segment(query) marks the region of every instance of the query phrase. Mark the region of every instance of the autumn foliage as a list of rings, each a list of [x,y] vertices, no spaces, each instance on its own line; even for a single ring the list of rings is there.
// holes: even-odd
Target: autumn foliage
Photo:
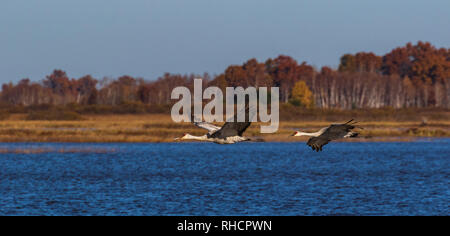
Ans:
[[[289,101],[293,104],[297,106],[301,106],[307,108],[312,108],[314,105],[314,100],[312,93],[304,81],[298,81],[294,86],[292,90],[291,101]]]
[[[83,106],[87,109],[98,110],[102,107],[125,106],[124,112],[147,112],[145,106],[161,106],[173,103],[170,97],[172,89],[178,86],[185,86],[193,90],[193,79],[199,77],[203,78],[204,86],[216,86],[220,88],[242,86],[268,87],[275,86],[280,88],[280,102],[297,104],[307,108],[311,107],[341,109],[393,107],[391,108],[418,108],[431,107],[450,108],[450,49],[438,48],[426,42],[419,42],[414,45],[410,43],[394,49],[381,57],[371,52],[359,52],[355,54],[346,54],[342,56],[337,70],[328,67],[316,68],[304,62],[299,63],[291,57],[283,55],[260,62],[253,58],[240,65],[231,65],[221,74],[212,76],[208,74],[198,75],[182,75],[166,73],[156,80],[149,81],[125,75],[116,79],[109,78],[97,79],[89,75],[78,78],[70,78],[63,70],[56,70],[38,83],[25,78],[16,84],[11,83],[3,84],[0,99],[2,106],[15,106],[30,107],[43,105],[60,106]]]

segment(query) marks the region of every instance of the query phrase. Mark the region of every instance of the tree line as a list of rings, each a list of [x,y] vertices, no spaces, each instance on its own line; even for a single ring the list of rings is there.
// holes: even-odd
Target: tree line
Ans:
[[[3,84],[0,96],[0,103],[8,106],[61,105],[75,104],[84,105],[109,105],[114,106],[131,103],[158,105],[172,104],[174,101],[170,99],[172,89],[178,86],[184,86],[193,89],[193,80],[202,76],[204,86],[216,86],[220,88],[241,86],[268,87],[280,87],[280,102],[306,107],[350,109],[391,107],[396,108],[418,108],[431,107],[450,108],[450,48],[438,48],[427,42],[419,42],[414,45],[410,43],[394,49],[387,54],[379,56],[371,52],[361,52],[343,55],[340,59],[339,67],[335,69],[325,66],[319,69],[304,62],[299,63],[290,56],[283,55],[260,62],[253,58],[240,65],[231,65],[221,74],[212,76],[206,73],[202,75],[184,75],[167,73],[156,80],[150,81],[125,75],[115,79],[111,78],[96,79],[89,75],[78,78],[70,78],[63,70],[55,70],[40,82],[33,82],[28,79],[23,79],[16,84],[10,83]]]

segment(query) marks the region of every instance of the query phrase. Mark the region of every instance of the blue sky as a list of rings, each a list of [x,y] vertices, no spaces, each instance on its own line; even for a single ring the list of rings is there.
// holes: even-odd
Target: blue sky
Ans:
[[[261,61],[282,54],[290,55],[300,62],[305,61],[318,67],[325,65],[336,67],[342,54],[363,51],[372,51],[378,54],[383,54],[408,42],[427,41],[439,47],[450,47],[450,0],[381,0],[375,1],[353,0],[279,0],[275,1],[257,0],[108,0],[2,0],[0,11],[0,83],[15,81],[27,77],[35,81],[41,80],[54,69],[63,69],[72,77],[78,78],[83,75],[90,74],[97,78],[108,76],[116,77],[125,74],[152,80],[166,72],[179,73],[222,73],[229,64],[240,64],[253,57]]]

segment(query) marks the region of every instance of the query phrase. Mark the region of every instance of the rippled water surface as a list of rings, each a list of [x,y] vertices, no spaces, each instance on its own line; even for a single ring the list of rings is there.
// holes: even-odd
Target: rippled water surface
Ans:
[[[232,145],[221,145],[206,143],[79,144],[21,143],[12,144],[0,143],[0,199],[0,215],[331,215],[450,215],[450,138],[400,143],[331,143],[320,153],[313,152],[303,143],[243,143]]]

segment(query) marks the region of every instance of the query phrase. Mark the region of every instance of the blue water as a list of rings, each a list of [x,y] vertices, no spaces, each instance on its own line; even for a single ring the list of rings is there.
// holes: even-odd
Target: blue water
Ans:
[[[220,145],[207,143],[73,144],[30,144],[22,143],[14,144],[0,143],[0,149],[27,149],[46,148],[51,151],[36,154],[0,153],[0,215],[342,215],[450,215],[450,138],[403,143],[329,143],[320,154],[313,151],[303,143],[242,143],[231,145]],[[65,153],[57,152],[61,149],[78,149],[87,151]],[[88,150],[104,150],[95,153]]]

